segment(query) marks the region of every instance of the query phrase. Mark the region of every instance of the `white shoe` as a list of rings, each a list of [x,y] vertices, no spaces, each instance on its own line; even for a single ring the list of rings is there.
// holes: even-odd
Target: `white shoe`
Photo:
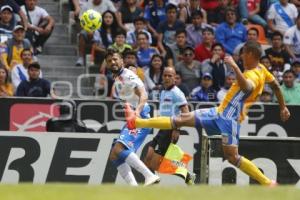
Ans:
[[[154,175],[148,178],[146,178],[144,186],[147,186],[155,184],[160,182],[160,177],[156,175]]]

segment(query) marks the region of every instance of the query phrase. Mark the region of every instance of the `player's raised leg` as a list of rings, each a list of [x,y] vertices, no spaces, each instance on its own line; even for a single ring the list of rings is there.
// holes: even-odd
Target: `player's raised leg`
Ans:
[[[195,127],[196,123],[195,122],[195,116],[194,112],[184,113],[180,114],[179,116],[167,117],[158,117],[146,119],[137,118],[134,112],[130,107],[126,107],[125,110],[126,119],[128,128],[130,129],[141,128],[155,128],[164,130],[168,130],[182,127],[183,126],[191,127]]]

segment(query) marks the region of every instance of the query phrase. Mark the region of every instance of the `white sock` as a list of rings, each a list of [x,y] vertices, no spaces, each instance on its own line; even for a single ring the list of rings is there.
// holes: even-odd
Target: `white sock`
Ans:
[[[130,167],[127,163],[124,163],[122,164],[117,167],[118,171],[119,172],[121,176],[126,182],[127,183],[132,186],[136,186],[138,185],[136,181],[134,176]]]
[[[154,175],[146,166],[139,158],[135,153],[130,153],[126,159],[125,162],[129,164],[132,167],[142,174],[143,174],[145,178],[146,178],[150,177]]]

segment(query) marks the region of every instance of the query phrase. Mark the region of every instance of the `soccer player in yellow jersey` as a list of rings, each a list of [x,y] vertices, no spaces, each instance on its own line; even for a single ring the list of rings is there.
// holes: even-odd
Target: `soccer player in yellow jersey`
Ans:
[[[240,124],[247,114],[247,109],[253,104],[263,91],[264,85],[265,83],[269,83],[277,98],[279,103],[281,120],[285,121],[289,119],[290,113],[284,102],[284,100],[278,83],[270,72],[262,65],[258,62],[261,56],[261,47],[256,41],[249,41],[244,45],[242,57],[245,70],[243,74],[232,58],[229,56],[225,58],[225,62],[232,68],[236,76],[236,82],[232,85],[220,106],[207,109],[201,109],[187,113],[183,113],[179,116],[167,117],[161,117],[145,119],[136,118],[133,112],[126,110],[127,123],[129,128],[142,127],[149,127],[163,129],[172,129],[184,126],[195,127],[203,127],[206,131],[208,135],[222,134],[222,145],[224,156],[230,163],[234,165],[254,179],[263,185],[275,186],[278,183],[268,178],[259,170],[255,164],[238,153],[239,136]]]

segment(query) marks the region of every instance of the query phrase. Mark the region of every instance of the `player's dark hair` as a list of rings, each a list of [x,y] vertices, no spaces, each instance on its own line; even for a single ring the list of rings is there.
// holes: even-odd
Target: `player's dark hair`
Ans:
[[[262,54],[262,50],[261,46],[258,42],[254,41],[247,41],[244,46],[243,49],[244,52],[251,52],[255,58],[259,60]]]
[[[117,54],[121,57],[119,58],[123,58],[122,54],[120,54],[117,50],[113,49],[108,49],[106,52],[105,56],[103,57],[106,59],[109,57],[114,56],[112,55]]]

